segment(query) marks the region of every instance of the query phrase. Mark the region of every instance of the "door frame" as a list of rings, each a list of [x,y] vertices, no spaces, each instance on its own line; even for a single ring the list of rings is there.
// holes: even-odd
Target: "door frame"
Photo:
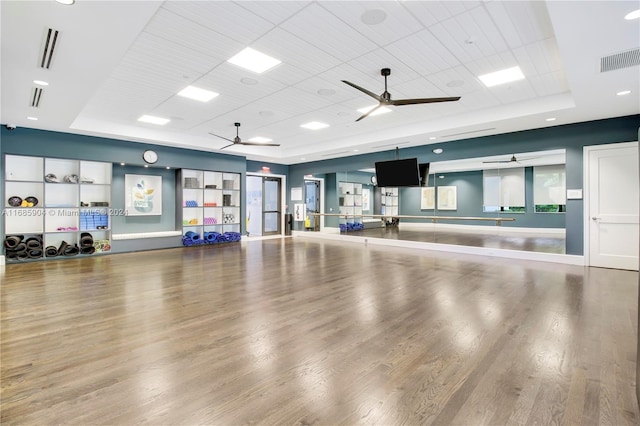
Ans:
[[[590,153],[597,151],[614,149],[619,148],[625,148],[638,147],[638,141],[628,141],[630,142],[612,143],[608,144],[584,146],[583,149],[583,253],[585,266],[591,266],[590,249],[591,248],[590,241],[591,235],[590,230],[591,228],[590,223],[591,219],[590,208],[590,195],[592,182],[590,182]]]
[[[279,235],[284,236],[285,234],[285,224],[286,200],[286,175],[256,172],[247,172],[246,174],[247,176],[266,177],[272,177],[281,179],[280,209],[281,209],[280,227],[280,231]],[[245,207],[246,210],[246,204]]]
[[[310,177],[304,177],[303,182],[308,180],[311,181],[319,181],[319,196],[320,208],[319,206],[320,213],[324,213],[324,207],[325,199],[324,201],[325,186],[325,182],[324,178],[320,178],[314,177],[308,176]],[[319,232],[323,232],[325,227],[325,219],[324,221],[325,216],[319,216],[320,223],[320,227]]]

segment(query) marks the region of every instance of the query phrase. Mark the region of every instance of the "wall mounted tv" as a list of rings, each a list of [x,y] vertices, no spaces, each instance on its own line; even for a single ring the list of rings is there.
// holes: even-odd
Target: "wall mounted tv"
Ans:
[[[418,165],[417,158],[410,158],[408,159],[404,159],[376,162],[375,165],[377,185],[383,187],[397,187],[420,186],[420,175]]]

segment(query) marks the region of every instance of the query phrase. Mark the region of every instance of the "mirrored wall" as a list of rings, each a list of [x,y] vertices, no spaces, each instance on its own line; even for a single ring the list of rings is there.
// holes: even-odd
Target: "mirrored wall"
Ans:
[[[374,167],[335,174],[335,193],[330,184],[326,194],[330,203],[333,196],[338,217],[329,215],[324,218],[327,227],[339,227],[342,234],[446,244],[565,254],[566,175],[565,168],[566,157],[564,150],[514,153],[508,155],[426,163],[420,164],[421,178],[420,186],[408,187],[388,187],[377,185]]]

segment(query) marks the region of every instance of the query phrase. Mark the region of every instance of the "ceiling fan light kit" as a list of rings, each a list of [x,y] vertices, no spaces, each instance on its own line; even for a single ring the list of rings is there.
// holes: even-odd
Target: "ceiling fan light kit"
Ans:
[[[396,106],[420,104],[457,101],[461,98],[459,96],[455,97],[420,98],[393,100],[387,89],[387,78],[391,73],[390,68],[381,68],[381,74],[384,78],[384,91],[380,96],[364,88],[346,80],[342,80],[342,82],[360,91],[377,100],[379,104],[362,115],[355,121],[359,121],[370,115],[379,108],[386,106]]]

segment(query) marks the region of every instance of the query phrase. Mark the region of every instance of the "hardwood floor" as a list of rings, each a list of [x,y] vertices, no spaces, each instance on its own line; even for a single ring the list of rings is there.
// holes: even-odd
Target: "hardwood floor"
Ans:
[[[252,241],[215,247],[198,247],[7,265],[1,283],[1,424],[216,425],[258,424],[263,425],[486,425],[581,424],[637,425],[640,419],[634,391],[637,318],[637,273],[446,253],[360,245],[295,237]]]

